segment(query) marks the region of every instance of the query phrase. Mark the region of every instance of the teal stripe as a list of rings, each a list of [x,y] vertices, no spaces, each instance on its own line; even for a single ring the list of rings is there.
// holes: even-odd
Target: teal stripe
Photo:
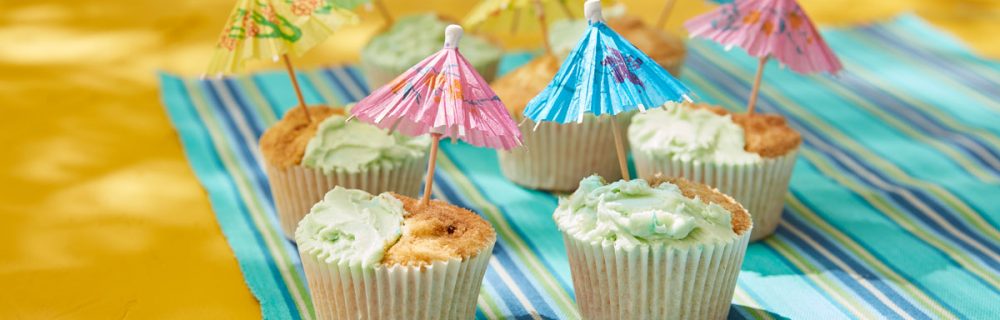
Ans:
[[[810,125],[810,127],[836,141],[856,155],[864,157],[868,162],[876,165],[887,174],[897,177],[897,182],[937,192],[941,199],[963,215],[968,223],[993,240],[1000,241],[1000,232],[954,194],[950,193],[934,184],[938,183],[952,190],[962,190],[961,197],[983,212],[1000,212],[1000,203],[991,198],[999,191],[998,185],[984,184],[971,176],[947,159],[942,158],[939,153],[924,148],[862,113],[848,103],[810,86],[797,85],[797,83],[810,83],[802,76],[769,67],[765,74],[766,83],[782,83],[782,86],[763,86],[760,93],[789,103],[783,108]],[[756,64],[748,59],[728,59],[714,58],[712,62],[733,74],[739,74],[737,70],[743,70],[744,78],[749,80]],[[708,56],[724,54],[719,46],[691,46],[704,49]],[[817,101],[824,101],[824,107],[813,107]],[[943,180],[939,177],[950,177]]]
[[[911,15],[884,24],[824,32],[848,69],[843,79],[799,75],[771,66],[766,70],[762,96],[765,111],[774,106],[805,131],[808,140],[793,174],[785,221],[779,226],[778,235],[749,247],[734,299],[731,318],[901,317],[984,318],[1000,312],[1000,278],[996,277],[1000,239],[1000,202],[993,200],[1000,191],[1000,107],[995,92],[971,89],[983,86],[982,80],[1000,81],[1000,64],[971,54],[965,46]],[[236,78],[232,88],[217,87],[225,104],[230,91],[247,104],[238,109],[231,103],[215,106],[213,101],[194,102],[209,93],[199,86],[188,92],[182,79],[161,75],[164,100],[197,175],[209,191],[210,199],[253,293],[260,298],[265,318],[290,318],[311,307],[293,246],[282,240],[265,189],[252,183],[260,174],[253,156],[257,133],[297,103],[286,74],[276,72]],[[515,310],[550,310],[556,317],[577,318],[565,250],[550,215],[557,202],[551,194],[516,187],[499,174],[494,151],[447,143],[439,171],[440,186],[447,186],[449,195],[479,209],[497,228],[502,260],[493,261],[479,299],[477,317],[500,318],[515,316]],[[740,109],[756,62],[739,51],[730,52],[692,40],[690,65],[685,76],[704,100]],[[301,73],[300,79],[308,103],[341,104],[361,97],[365,88],[348,69],[335,68]],[[932,50],[941,59],[929,61],[912,49]],[[901,40],[900,44],[882,42],[884,34]],[[222,119],[233,119],[235,127],[226,126]],[[941,70],[939,63],[959,70]],[[513,297],[519,292],[536,298]],[[238,137],[250,145],[235,144]]]
[[[234,251],[238,256],[241,270],[247,277],[247,283],[253,293],[260,299],[262,311],[267,316],[279,318],[293,317],[297,312],[294,305],[289,306],[283,297],[288,295],[284,290],[285,284],[273,279],[282,279],[265,263],[258,263],[270,260],[270,252],[256,242],[248,241],[256,231],[254,222],[247,220],[248,214],[236,214],[246,210],[230,176],[218,173],[226,171],[221,155],[216,152],[216,146],[209,134],[209,130],[200,119],[197,108],[189,98],[189,92],[182,80],[162,74],[160,78],[164,93],[164,100],[168,113],[181,133],[180,138],[185,147],[186,153],[201,183],[209,190],[209,198],[222,228]],[[270,294],[276,291],[284,294]]]

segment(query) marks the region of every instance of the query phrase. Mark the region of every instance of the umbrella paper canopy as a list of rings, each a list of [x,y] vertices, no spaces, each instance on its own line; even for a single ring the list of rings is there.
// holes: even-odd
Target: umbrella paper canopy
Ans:
[[[524,115],[538,123],[545,121],[562,123],[581,122],[586,112],[596,115],[615,114],[633,110],[659,106],[669,101],[688,100],[687,94],[691,91],[650,58],[606,25],[600,11],[600,1],[587,1],[585,10],[590,26],[577,46],[568,56],[553,79],[546,88],[528,103]]]
[[[545,14],[551,18],[572,18],[581,16],[579,0],[483,0],[480,4],[473,8],[463,22],[463,25],[473,30],[491,32],[509,32],[513,33],[523,28],[530,30],[539,27],[539,22],[535,19],[539,5]]]
[[[284,54],[300,55],[317,44],[342,25],[356,22],[357,18],[355,14],[345,9],[332,5],[330,1],[320,0],[239,0],[231,14],[223,30],[207,71],[209,75],[235,72],[242,68],[246,60],[255,59],[270,59],[277,60]]]
[[[728,47],[737,46],[745,49],[749,54],[760,58],[773,57],[796,72],[805,73],[827,72],[835,73],[842,69],[841,62],[827,45],[809,18],[795,0],[742,0],[721,6],[712,12],[693,18],[684,24],[692,37],[702,37],[715,41]]]
[[[386,85],[378,89],[355,105],[350,111],[354,117],[386,129],[395,130],[408,135],[435,134],[454,139],[460,139],[474,145],[502,149],[510,149],[521,145],[520,132],[503,104],[485,81],[458,50],[457,44],[462,34],[462,28],[452,24],[446,30],[445,46],[441,50],[425,59]]]

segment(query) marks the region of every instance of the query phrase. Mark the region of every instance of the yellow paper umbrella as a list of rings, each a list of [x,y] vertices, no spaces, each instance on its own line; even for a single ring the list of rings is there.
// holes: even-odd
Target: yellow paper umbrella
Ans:
[[[288,54],[299,56],[319,43],[343,25],[357,22],[357,17],[353,12],[336,6],[325,0],[238,0],[222,32],[207,71],[208,74],[219,76],[241,70],[247,60],[262,59],[278,60],[283,59],[299,100],[300,107],[305,108],[305,104]]]
[[[524,28],[531,30],[539,29],[542,33],[543,42],[547,51],[551,53],[551,49],[548,40],[548,33],[546,20],[548,15],[560,16],[566,18],[573,18],[582,16],[581,6],[582,0],[483,0],[480,4],[473,8],[466,18],[463,23],[468,29],[480,32],[503,32],[509,30],[510,33],[516,33],[519,29]],[[523,15],[529,17],[533,16],[537,19],[522,19]]]

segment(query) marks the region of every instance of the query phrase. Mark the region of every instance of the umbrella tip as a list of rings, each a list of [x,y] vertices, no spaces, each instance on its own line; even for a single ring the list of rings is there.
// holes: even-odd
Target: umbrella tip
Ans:
[[[584,5],[584,10],[585,18],[591,23],[599,21],[605,21],[602,14],[601,1],[599,0],[587,0]]]
[[[463,28],[460,25],[452,24],[447,26],[445,30],[445,39],[444,48],[457,48],[460,40],[464,32]]]

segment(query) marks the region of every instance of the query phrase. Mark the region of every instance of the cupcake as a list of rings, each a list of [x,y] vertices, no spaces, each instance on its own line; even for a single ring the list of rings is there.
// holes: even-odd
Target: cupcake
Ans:
[[[580,179],[595,173],[613,181],[621,178],[615,147],[610,117],[597,117],[587,114],[582,123],[559,124],[553,123],[543,123],[537,126],[530,119],[520,126],[524,140],[523,147],[507,151],[498,151],[501,170],[507,178],[518,184],[529,188],[561,192],[569,192],[575,189]],[[522,121],[524,108],[533,97],[547,86],[558,70],[560,65],[557,58],[545,54],[496,80],[491,86],[505,104],[516,121]],[[621,128],[627,128],[632,114],[623,114],[614,117]]]
[[[494,229],[484,220],[472,212],[435,200],[422,206],[416,199],[392,193],[383,193],[375,196],[363,191],[336,187],[325,195],[300,222],[295,237],[317,317],[323,319],[470,319],[474,317],[479,290],[496,238]]]
[[[583,319],[722,319],[727,315],[752,226],[749,214],[733,199],[705,185],[678,179],[633,180],[608,183],[596,176],[582,179],[578,190],[561,200],[553,216],[566,244],[577,302]]]
[[[646,179],[660,173],[666,176],[681,177],[707,184],[734,198],[750,211],[755,227],[750,240],[757,240],[772,234],[779,223],[791,174],[802,137],[785,123],[785,119],[778,115],[752,114],[731,114],[721,108],[704,105],[684,105],[669,103],[662,109],[656,109],[634,116],[628,134],[638,175]]]
[[[609,27],[621,35],[655,61],[674,76],[679,76],[686,54],[685,42],[677,35],[653,28],[644,23],[639,17],[609,10],[605,15]],[[583,20],[561,20],[553,23],[550,34],[550,41],[553,47],[553,51],[557,56],[564,57],[574,48],[587,27],[587,22]]]
[[[441,49],[445,34],[438,32],[429,32],[429,30],[442,30],[451,23],[432,13],[427,13],[402,17],[385,32],[375,36],[362,48],[360,56],[361,67],[371,88],[378,88],[394,79],[414,65]],[[472,35],[464,35],[459,42],[463,54],[486,81],[490,81],[495,77],[497,66],[502,54],[501,48],[486,39]]]
[[[307,120],[302,108],[295,108],[287,112],[283,119],[267,130],[260,139],[260,146],[280,222],[287,238],[291,239],[298,222],[325,193],[337,186],[360,189],[375,193],[390,191],[414,197],[419,194],[425,168],[430,137],[425,136],[413,138],[398,134],[388,134],[383,130],[358,121],[346,122],[346,116],[343,110],[326,107],[310,107],[309,111],[312,121]]]

